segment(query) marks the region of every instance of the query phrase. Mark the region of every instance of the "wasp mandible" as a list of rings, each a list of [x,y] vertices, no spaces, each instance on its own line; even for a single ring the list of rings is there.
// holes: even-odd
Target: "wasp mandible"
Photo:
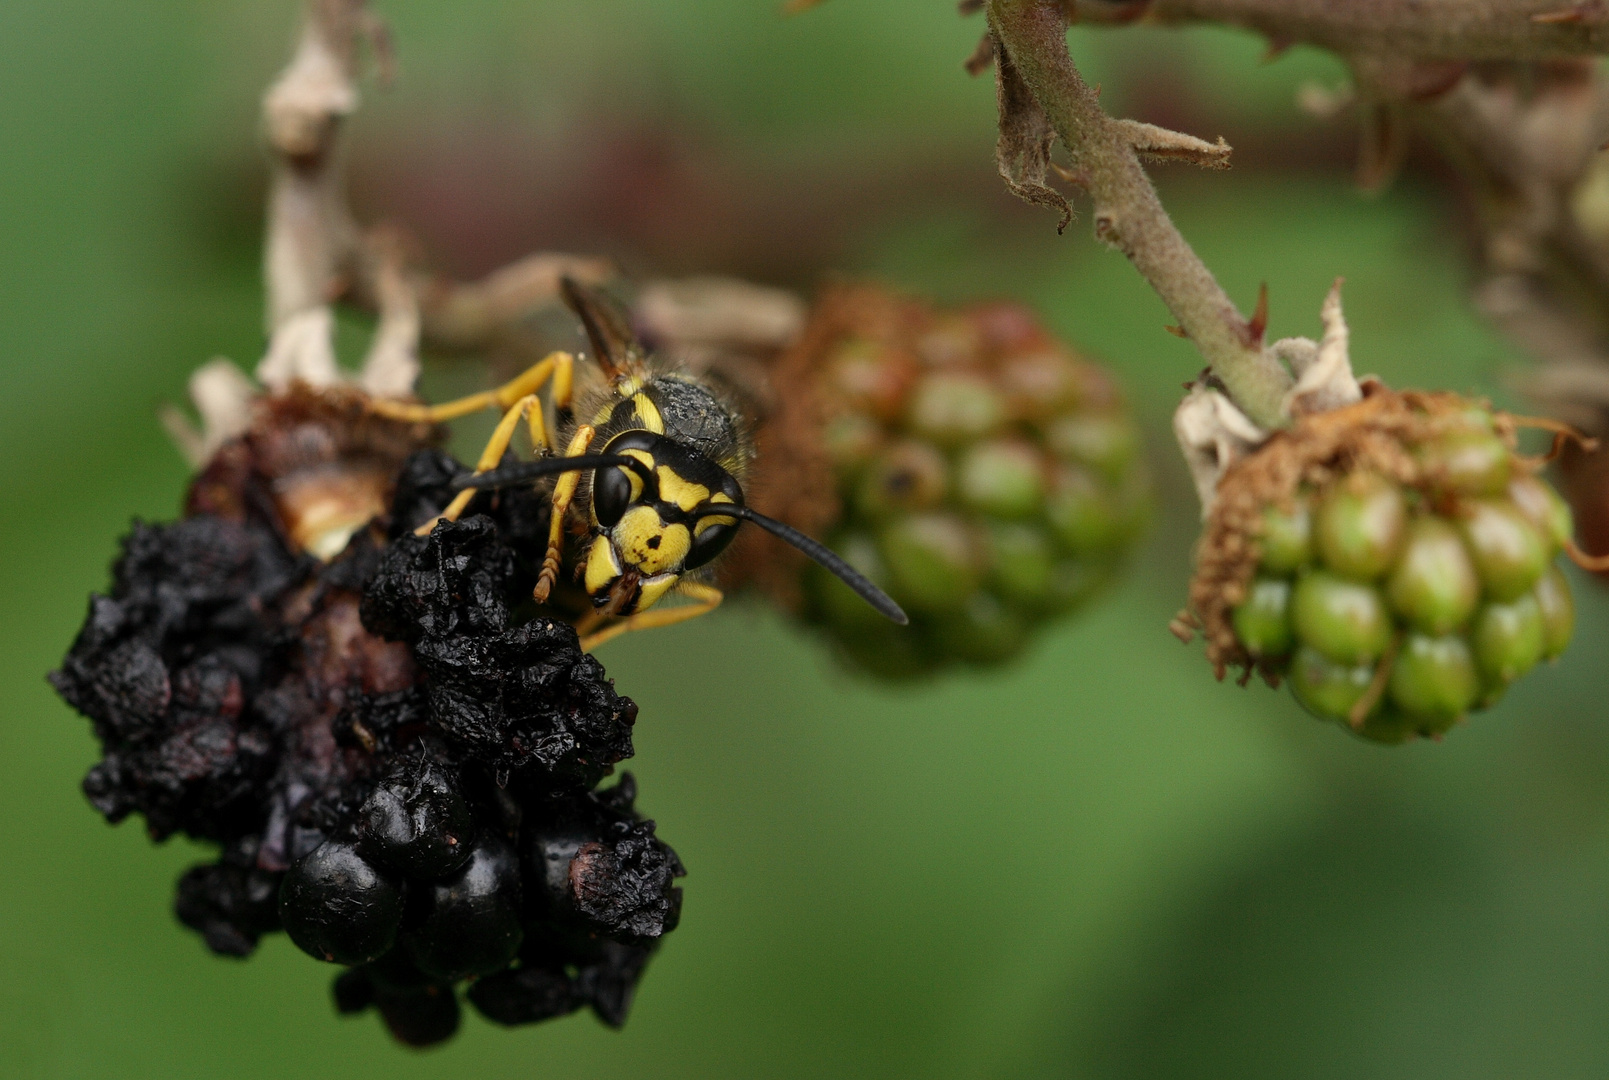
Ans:
[[[533,594],[538,603],[547,601],[565,559],[566,519],[572,512],[586,515],[587,530],[576,569],[594,609],[578,624],[586,650],[629,631],[671,625],[708,613],[721,603],[724,593],[708,583],[708,566],[730,545],[741,522],[750,522],[784,540],[837,576],[879,612],[903,626],[908,617],[890,597],[828,548],[794,528],[746,507],[742,483],[755,451],[739,410],[694,374],[646,353],[619,313],[600,296],[567,277],[560,283],[565,300],[581,321],[607,385],[574,408],[574,356],[555,351],[500,388],[435,406],[375,401],[375,411],[400,419],[437,423],[495,406],[506,410],[473,471],[456,482],[459,493],[439,516],[416,530],[425,535],[441,520],[457,520],[479,491],[555,475],[547,549]],[[532,443],[545,456],[511,465],[501,465],[521,421],[528,425]],[[560,455],[548,429],[538,391],[548,385],[565,449]],[[649,611],[673,592],[690,602]]]

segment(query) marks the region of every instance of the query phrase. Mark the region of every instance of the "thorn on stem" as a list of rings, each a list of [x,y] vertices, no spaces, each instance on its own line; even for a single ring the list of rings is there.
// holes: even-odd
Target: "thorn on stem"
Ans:
[[[1367,105],[1363,113],[1362,139],[1356,173],[1356,183],[1359,189],[1367,193],[1376,193],[1385,189],[1395,177],[1405,159],[1408,147],[1408,132],[1406,118],[1399,107],[1392,103],[1376,102]]]
[[[1168,324],[1163,327],[1167,332],[1180,339],[1189,340],[1189,333],[1181,327],[1176,325]],[[1188,383],[1185,385],[1187,390],[1192,384]]]
[[[997,45],[992,34],[987,32],[980,39],[976,47],[964,62],[963,66],[965,71],[971,76],[976,77],[989,69],[994,64]]]
[[[1293,38],[1277,37],[1270,36],[1267,47],[1260,60],[1261,64],[1270,64],[1282,57],[1292,46],[1295,42]]]
[[[1258,300],[1253,314],[1245,327],[1248,344],[1253,347],[1260,347],[1264,339],[1268,323],[1269,312],[1268,287],[1266,281],[1260,284]]]
[[[1583,0],[1583,1],[1558,10],[1533,14],[1530,19],[1533,23],[1544,24],[1576,24],[1589,22],[1596,23],[1609,22],[1609,5],[1602,0]]]

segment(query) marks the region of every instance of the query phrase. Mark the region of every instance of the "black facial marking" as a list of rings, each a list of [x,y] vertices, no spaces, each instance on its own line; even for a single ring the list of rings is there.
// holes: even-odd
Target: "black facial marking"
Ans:
[[[656,535],[647,540],[647,546],[651,549],[658,549],[661,542],[661,536]]]

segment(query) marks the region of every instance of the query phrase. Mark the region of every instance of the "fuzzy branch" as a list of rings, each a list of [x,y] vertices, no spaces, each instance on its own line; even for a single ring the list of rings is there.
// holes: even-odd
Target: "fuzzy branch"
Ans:
[[[1167,304],[1185,335],[1195,343],[1235,402],[1254,422],[1268,428],[1282,426],[1291,377],[1262,344],[1262,326],[1243,317],[1169,218],[1140,162],[1140,156],[1181,158],[1217,168],[1226,164],[1229,148],[1148,125],[1109,117],[1073,65],[1066,43],[1067,11],[1053,0],[990,0],[985,7],[997,48],[997,81],[1001,118],[999,154],[1002,172],[1014,193],[1062,212],[1064,227],[1072,214],[1064,199],[1045,184],[1052,141],[1059,136],[1073,163],[1062,175],[1086,190],[1094,202],[1095,235],[1124,253]]]
[[[1206,22],[1240,27],[1264,34],[1279,44],[1310,43],[1341,53],[1394,53],[1430,60],[1486,60],[1539,59],[1609,52],[1609,4],[1601,0],[1130,0],[1064,0],[1077,22],[1118,23],[1139,19],[1167,23]]]
[[[1418,128],[1455,168],[1474,210],[1477,247],[1484,279],[1474,291],[1477,305],[1505,334],[1544,363],[1525,377],[1524,389],[1548,411],[1594,433],[1609,434],[1609,202],[1609,78],[1593,57],[1609,50],[1609,0],[1139,0],[1129,3],[1076,0],[1076,16],[1085,23],[1120,23],[1139,18],[1162,23],[1209,22],[1239,26],[1265,35],[1275,49],[1302,41],[1332,50],[1351,66],[1356,90],[1330,107],[1357,104],[1363,135],[1358,178],[1365,188],[1385,185],[1405,156],[1410,129]]]

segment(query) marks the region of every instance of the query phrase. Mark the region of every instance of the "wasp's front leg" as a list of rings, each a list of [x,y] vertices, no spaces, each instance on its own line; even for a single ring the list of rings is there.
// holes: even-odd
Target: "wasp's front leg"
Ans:
[[[484,473],[494,469],[501,463],[521,419],[528,418],[533,447],[541,448],[547,445],[548,438],[542,418],[541,401],[535,394],[528,394],[509,408],[490,438],[477,463],[475,473]],[[415,529],[416,535],[428,535],[440,520],[456,521],[479,491],[474,488],[466,488],[458,493],[440,515]]]
[[[556,409],[568,410],[572,396],[574,356],[566,352],[555,351],[500,387],[436,405],[380,399],[373,400],[369,406],[374,413],[391,418],[411,422],[439,423],[489,408],[507,409],[526,396],[534,394],[545,385],[552,383],[552,397]],[[544,444],[546,449],[553,450],[551,444]]]
[[[693,601],[689,604],[663,609],[656,608],[649,611],[629,616],[601,630],[583,636],[580,643],[583,650],[588,651],[625,633],[673,625],[708,614],[721,604],[724,598],[723,592],[711,586],[693,583],[677,586],[677,592]]]
[[[560,474],[554,486],[551,505],[551,516],[548,544],[543,563],[533,593],[534,599],[540,603],[546,601],[557,578],[562,554],[564,518],[578,488],[580,477],[579,470]],[[578,427],[565,453],[565,457],[579,457],[586,453],[597,433],[594,427],[583,424]]]

